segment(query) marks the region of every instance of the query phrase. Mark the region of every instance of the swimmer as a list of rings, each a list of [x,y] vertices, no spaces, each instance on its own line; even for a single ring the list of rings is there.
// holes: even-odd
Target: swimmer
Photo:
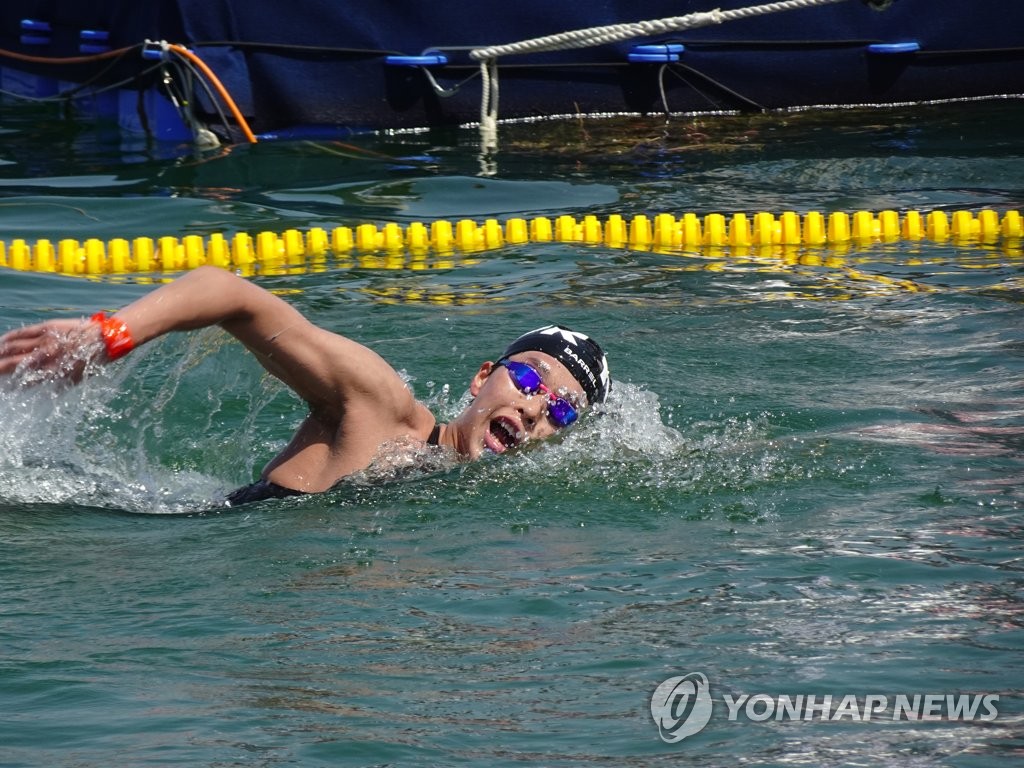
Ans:
[[[542,327],[516,338],[497,361],[484,361],[469,382],[473,401],[448,424],[439,423],[427,407],[416,400],[405,381],[382,357],[362,344],[314,325],[290,304],[255,284],[217,267],[201,267],[133,302],[108,318],[101,312],[88,319],[57,319],[13,330],[0,337],[0,375],[29,371],[54,379],[79,382],[93,362],[109,363],[163,334],[218,325],[239,340],[269,372],[281,380],[309,405],[309,412],[286,447],[264,469],[259,480],[228,495],[229,505],[327,491],[342,479],[367,468],[385,443],[408,441],[447,449],[470,462],[487,453],[501,454],[530,440],[543,439],[572,424],[584,409],[605,400],[611,385],[607,360],[599,345],[585,335],[557,326]]]

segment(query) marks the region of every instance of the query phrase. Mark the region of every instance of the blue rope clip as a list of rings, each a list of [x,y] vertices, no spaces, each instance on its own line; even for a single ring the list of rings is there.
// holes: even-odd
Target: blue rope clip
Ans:
[[[434,54],[412,55],[390,55],[385,58],[385,64],[392,66],[415,67],[434,66],[442,66],[448,63],[448,59],[446,55],[439,53]]]
[[[920,44],[913,41],[889,43],[875,43],[867,46],[867,51],[872,54],[885,55],[895,55],[913,53],[920,51]]]
[[[681,44],[642,44],[632,46],[626,59],[632,63],[662,63],[679,61],[680,55],[685,50],[685,46]]]

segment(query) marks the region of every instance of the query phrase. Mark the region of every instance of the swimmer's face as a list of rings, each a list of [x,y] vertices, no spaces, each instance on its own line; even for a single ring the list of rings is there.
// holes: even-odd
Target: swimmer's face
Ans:
[[[457,451],[468,459],[475,459],[486,453],[501,454],[530,440],[538,440],[551,436],[560,429],[548,413],[550,397],[544,392],[524,393],[518,388],[506,368],[486,361],[470,382],[470,391],[475,400],[448,427],[454,428]],[[565,366],[552,356],[538,351],[527,351],[510,356],[510,360],[527,363],[540,374],[544,385],[555,395],[571,403],[578,411],[582,411],[587,402],[581,387]]]

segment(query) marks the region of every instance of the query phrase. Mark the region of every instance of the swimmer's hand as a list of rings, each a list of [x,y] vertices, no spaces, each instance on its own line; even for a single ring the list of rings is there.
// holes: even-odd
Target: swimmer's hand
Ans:
[[[16,329],[0,336],[0,376],[17,375],[23,377],[20,383],[31,384],[54,380],[78,383],[84,376],[90,363],[94,361],[106,361],[106,352],[100,328],[96,323],[84,319],[58,319]]]

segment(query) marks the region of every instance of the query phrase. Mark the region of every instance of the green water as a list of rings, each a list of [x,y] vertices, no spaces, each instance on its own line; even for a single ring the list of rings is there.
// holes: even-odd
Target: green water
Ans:
[[[4,766],[844,765],[991,766],[1022,753],[1024,565],[1024,317],[1020,250],[899,242],[856,249],[831,266],[550,244],[509,247],[419,272],[359,266],[260,279],[325,327],[366,342],[408,375],[415,391],[443,417],[458,411],[471,374],[513,335],[551,320],[587,330],[607,348],[617,385],[606,412],[547,445],[437,475],[224,511],[217,500],[258,473],[303,416],[302,406],[218,331],[161,339],[71,392],[0,390],[0,759]],[[481,177],[472,131],[353,138],[348,145],[282,142],[196,156],[185,147],[152,146],[65,121],[43,108],[7,105],[0,113],[0,231],[4,239],[160,236],[461,217],[807,210],[1020,208],[1024,199],[1024,107],[1010,102],[915,110],[688,120],[520,126],[504,131],[495,176]],[[726,700],[737,696],[998,694],[998,716],[990,721],[827,720],[729,719]],[[0,327],[118,307],[152,288],[143,279],[83,279],[0,271]],[[709,726],[677,744],[663,743],[650,712],[651,695],[664,679],[697,671],[707,676],[715,706]]]

